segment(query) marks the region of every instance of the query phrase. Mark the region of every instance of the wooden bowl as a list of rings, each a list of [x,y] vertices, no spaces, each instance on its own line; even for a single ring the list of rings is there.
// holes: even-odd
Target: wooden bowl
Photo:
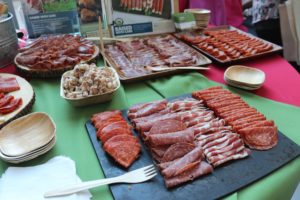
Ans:
[[[261,87],[265,80],[265,73],[262,71],[258,69],[244,66],[238,65],[237,65],[229,67],[225,72],[224,75],[225,82],[227,79],[227,81],[232,82],[236,84],[239,84],[251,87]]]
[[[114,68],[110,67],[109,67],[113,72],[114,76],[118,83],[118,86],[113,90],[109,92],[97,95],[90,96],[86,97],[76,98],[70,98],[66,97],[64,93],[63,84],[64,76],[68,75],[72,70],[66,72],[62,75],[60,89],[60,96],[66,100],[72,105],[76,107],[78,107],[96,104],[99,103],[101,103],[109,101],[113,98],[114,93],[117,91],[120,86],[120,83],[118,75]]]
[[[20,156],[25,154],[29,154],[31,152],[48,144],[52,140],[56,133],[56,127],[52,119],[45,113],[35,112],[15,120],[10,123],[0,130],[0,149],[1,153],[7,156],[14,157]]]
[[[29,77],[42,78],[50,78],[59,77],[65,72],[74,68],[75,65],[66,66],[59,68],[48,70],[50,69],[33,69],[29,67],[19,64],[16,59],[18,59],[16,58],[22,54],[23,53],[18,53],[15,58],[14,61],[14,62],[16,65],[17,70],[21,73]],[[96,46],[94,46],[95,51],[93,55],[90,59],[82,61],[80,62],[88,63],[93,62],[99,54],[99,48]]]
[[[33,89],[29,82],[19,76],[11,74],[4,73],[0,73],[0,76],[6,78],[16,78],[17,81],[20,87],[20,90],[14,91],[7,94],[14,96],[16,98],[22,98],[23,103],[22,104],[19,108],[12,112],[7,114],[3,115],[0,116],[0,128],[1,128],[11,121],[15,119],[28,113],[31,109],[35,101],[35,94]]]

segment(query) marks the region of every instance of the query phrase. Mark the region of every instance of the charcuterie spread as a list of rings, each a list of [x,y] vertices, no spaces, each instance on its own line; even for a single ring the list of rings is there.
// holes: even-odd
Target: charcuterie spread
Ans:
[[[250,35],[239,30],[233,29],[206,29],[203,34],[191,33],[183,33],[178,34],[178,37],[189,44],[190,44],[204,52],[219,61],[223,63],[239,60],[264,54],[274,51],[281,50],[280,47],[271,43]]]
[[[139,143],[137,138],[132,135],[132,128],[126,121],[122,116],[121,111],[107,111],[100,113],[94,114],[91,119],[93,124],[97,130],[97,137],[102,143],[103,148],[117,163],[126,168],[128,168],[138,157],[141,150],[141,147]]]
[[[55,36],[41,37],[28,47],[24,48],[15,58],[16,64],[27,68],[31,70],[42,70],[48,71],[67,68],[69,67],[73,68],[77,64],[81,62],[86,62],[90,60],[96,56],[97,52],[97,47],[87,40],[79,36],[67,35],[57,35]]]
[[[7,94],[7,93],[15,91],[20,90],[20,87],[15,77],[8,78],[2,77],[0,75],[0,115],[4,115],[12,112],[18,108],[22,105],[22,98],[16,98],[12,95]]]
[[[185,66],[193,66],[204,65],[209,63],[207,59],[201,54],[192,48],[177,39],[171,35],[165,35],[163,36],[157,36],[142,38],[137,38],[129,41],[123,42],[117,42],[113,44],[109,44],[105,46],[107,57],[111,61],[113,66],[119,71],[119,75],[123,77],[130,78],[148,75],[153,73],[152,70],[146,67],[170,67],[170,70],[172,67]]]

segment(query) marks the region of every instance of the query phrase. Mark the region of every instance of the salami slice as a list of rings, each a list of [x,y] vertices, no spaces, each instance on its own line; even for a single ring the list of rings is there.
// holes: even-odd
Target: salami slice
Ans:
[[[4,97],[0,99],[0,108],[7,105],[8,104],[14,99],[14,97],[10,95],[8,95],[4,96]]]
[[[109,124],[99,131],[97,131],[97,137],[100,138],[101,138],[102,135],[104,135],[114,132],[123,132],[121,131],[127,132],[131,132],[132,127],[125,121],[116,121],[118,122],[114,122]]]
[[[278,141],[277,127],[267,126],[265,127],[252,127],[246,128],[239,130],[239,132],[244,140],[244,141],[250,148],[258,150],[265,150],[270,149],[275,146],[277,145]]]
[[[106,142],[103,146],[104,149],[107,149],[111,144],[122,141],[125,142],[137,142],[138,144],[138,139],[135,137],[131,135],[125,134],[120,134],[122,135],[117,135],[113,137],[106,141]]]

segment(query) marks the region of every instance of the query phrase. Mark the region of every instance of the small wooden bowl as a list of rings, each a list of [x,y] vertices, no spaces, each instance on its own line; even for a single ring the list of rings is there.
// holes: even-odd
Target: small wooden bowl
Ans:
[[[62,76],[61,81],[60,92],[60,96],[66,100],[72,105],[76,107],[78,107],[96,104],[99,103],[101,103],[109,101],[113,98],[114,93],[117,91],[120,86],[120,83],[118,75],[114,68],[110,67],[109,67],[113,72],[114,76],[118,83],[118,86],[113,90],[109,92],[102,94],[85,97],[77,98],[70,98],[66,97],[64,93],[63,84],[64,76],[68,75],[72,70],[65,72]]]
[[[225,71],[224,76],[225,81],[229,83],[230,84],[231,82],[235,84],[235,86],[240,84],[241,85],[252,87],[256,88],[256,89],[263,85],[263,84],[265,80],[265,73],[262,71],[258,69],[244,66],[239,65],[235,65],[230,67]]]
[[[0,149],[1,153],[7,156],[14,157],[23,156],[21,155],[27,154],[48,144],[52,140],[56,133],[56,127],[52,119],[45,113],[35,112],[15,120],[10,123],[0,130]]]

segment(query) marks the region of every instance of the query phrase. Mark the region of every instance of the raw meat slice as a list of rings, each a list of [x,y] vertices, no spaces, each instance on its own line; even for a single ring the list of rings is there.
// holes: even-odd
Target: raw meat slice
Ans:
[[[195,148],[195,145],[192,143],[181,142],[172,145],[167,149],[163,155],[162,160],[162,162],[167,162],[172,161],[183,156],[191,151]]]
[[[277,145],[278,141],[277,127],[267,126],[265,127],[252,127],[246,128],[239,130],[239,135],[240,133],[244,141],[250,148],[258,150],[265,150],[270,149],[275,146]]]
[[[167,188],[171,188],[182,184],[183,183],[194,180],[194,179],[207,174],[211,173],[213,170],[212,166],[207,163],[203,161],[196,166],[188,171],[185,172],[177,176],[169,178],[165,178],[165,183]]]
[[[147,137],[149,142],[151,146],[155,146],[168,145],[174,144],[180,142],[185,142],[192,143],[194,138],[194,133],[193,129],[186,129],[184,130],[175,132],[160,134],[154,134],[150,135]]]

